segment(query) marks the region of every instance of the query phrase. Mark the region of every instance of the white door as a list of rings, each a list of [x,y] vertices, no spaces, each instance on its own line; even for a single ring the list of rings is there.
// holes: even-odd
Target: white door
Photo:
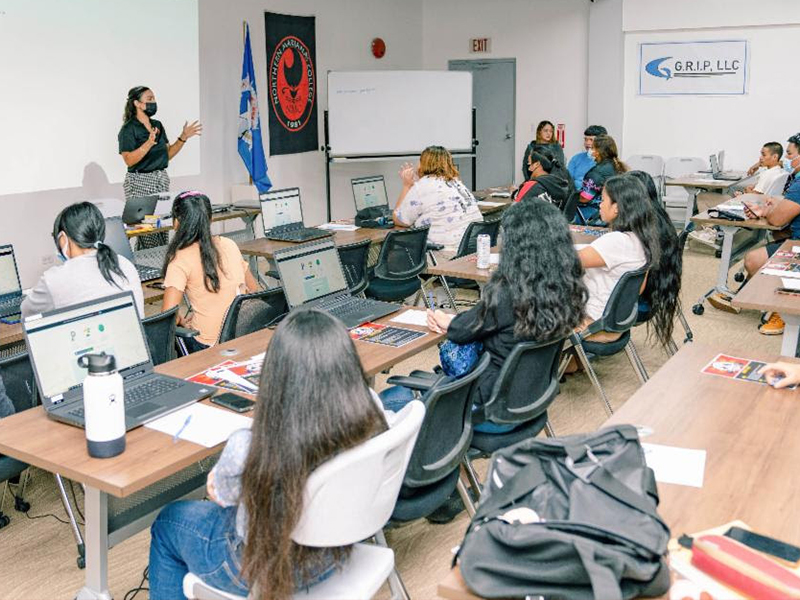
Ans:
[[[473,102],[476,109],[476,136],[479,143],[477,147],[477,172],[476,189],[509,185],[513,183],[517,166],[514,161],[515,143],[514,137],[515,127],[515,59],[486,59],[482,60],[449,60],[449,70],[468,71],[473,74]],[[468,158],[462,158],[457,160],[462,179],[468,186],[472,184],[472,161]]]

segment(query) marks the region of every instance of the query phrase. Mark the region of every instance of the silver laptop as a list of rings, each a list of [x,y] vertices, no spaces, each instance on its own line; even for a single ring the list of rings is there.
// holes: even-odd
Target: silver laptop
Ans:
[[[366,208],[377,207],[385,208],[388,212],[388,201],[384,177],[382,176],[372,176],[366,177],[351,179],[351,184],[357,213]]]
[[[299,188],[288,188],[280,190],[272,190],[259,196],[261,205],[262,218],[265,237],[274,240],[293,242],[303,242],[315,239],[332,236],[332,232],[315,228],[308,228],[304,226]]]
[[[50,418],[80,427],[84,427],[83,384],[87,371],[78,366],[78,358],[84,354],[104,352],[114,355],[118,371],[124,379],[126,424],[127,431],[213,394],[214,388],[155,373],[132,293],[125,292],[90,302],[75,305],[39,315],[30,316],[23,321],[25,339],[43,405]]]
[[[110,247],[119,255],[124,257],[134,264],[136,268],[141,282],[145,282],[161,278],[162,276],[162,269],[135,263],[135,256],[133,252],[122,221],[120,218],[116,217],[105,218],[106,226],[106,233],[104,242]]]
[[[726,172],[721,169],[724,162],[724,150],[717,155],[710,155],[709,159],[711,164],[711,170],[713,179],[727,181],[737,181],[743,178],[744,173],[730,171]]]
[[[402,305],[355,297],[350,295],[338,252],[333,240],[327,239],[275,251],[274,257],[280,276],[286,299],[290,309],[303,305],[321,309],[337,317],[349,328],[371,321],[400,310]]]
[[[23,296],[18,270],[12,245],[0,245],[0,318],[9,316],[19,314]]]

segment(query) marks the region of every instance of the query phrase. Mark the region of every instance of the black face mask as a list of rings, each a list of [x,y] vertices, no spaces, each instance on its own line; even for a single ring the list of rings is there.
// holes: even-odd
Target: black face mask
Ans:
[[[145,107],[144,112],[148,117],[151,117],[155,115],[157,111],[157,103],[155,102],[147,102]]]

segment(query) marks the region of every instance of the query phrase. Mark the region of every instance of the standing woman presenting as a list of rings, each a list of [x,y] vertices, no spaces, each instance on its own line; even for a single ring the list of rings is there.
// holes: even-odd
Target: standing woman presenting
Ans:
[[[170,180],[166,170],[170,160],[176,156],[191,137],[202,134],[202,125],[197,121],[184,124],[182,131],[175,142],[171,144],[161,122],[153,118],[157,111],[157,105],[153,91],[145,86],[138,86],[129,90],[124,110],[123,123],[118,135],[119,152],[127,167],[127,172],[123,185],[126,200],[132,198],[168,192],[170,187]],[[145,246],[151,246],[165,244],[167,240],[151,239],[145,241]],[[154,234],[143,238],[159,238],[164,235]]]

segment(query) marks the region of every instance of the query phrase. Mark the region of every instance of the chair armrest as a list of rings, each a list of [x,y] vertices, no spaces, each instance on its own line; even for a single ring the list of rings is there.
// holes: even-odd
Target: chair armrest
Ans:
[[[445,245],[436,243],[429,241],[427,241],[426,249],[429,251],[434,250],[440,250],[444,249]]]
[[[276,270],[269,270],[265,272],[265,276],[278,280],[282,279],[281,278],[279,272]]]
[[[387,379],[387,383],[394,385],[398,385],[422,392],[428,391],[432,387],[435,385],[439,378],[433,379],[402,376],[393,376]]]
[[[176,337],[183,338],[192,338],[200,334],[199,330],[182,327],[176,327]]]
[[[438,379],[441,375],[441,373],[432,372],[419,370],[413,370],[409,375],[409,377],[424,379]]]

